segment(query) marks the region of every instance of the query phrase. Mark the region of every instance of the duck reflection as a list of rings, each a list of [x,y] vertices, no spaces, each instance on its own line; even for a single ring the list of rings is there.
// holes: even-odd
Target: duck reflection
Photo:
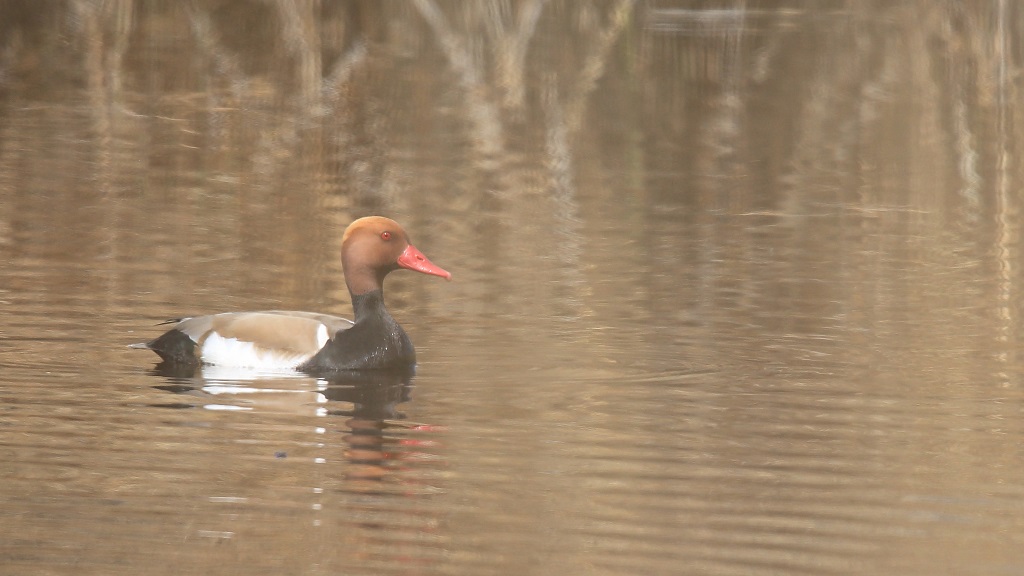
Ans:
[[[302,417],[310,417],[310,406],[315,406],[315,427],[325,435],[326,446],[332,445],[332,433],[341,435],[343,458],[328,456],[327,460],[346,462],[339,474],[345,481],[343,490],[362,493],[391,492],[388,487],[398,484],[402,493],[407,493],[418,483],[410,477],[407,460],[430,460],[422,451],[433,445],[431,440],[423,438],[420,433],[436,431],[436,426],[409,422],[398,406],[411,400],[412,383],[415,371],[413,366],[401,369],[334,372],[317,377],[299,373],[288,375],[225,373],[212,367],[191,368],[162,364],[153,369],[154,374],[168,378],[167,382],[153,388],[190,398],[190,401],[155,404],[164,408],[196,408],[290,412]],[[344,418],[342,426],[326,425],[319,417]],[[288,452],[277,452],[278,459],[288,457]],[[316,401],[311,403],[309,393],[315,393]]]
[[[348,462],[345,476],[348,490],[364,492],[375,492],[380,488],[379,483],[403,468],[401,462],[411,456],[422,442],[403,436],[402,431],[431,429],[425,425],[406,422],[405,414],[398,411],[398,405],[410,400],[413,371],[409,370],[352,372],[333,375],[329,378],[322,378],[320,392],[328,402],[350,404],[352,409],[328,408],[328,415],[345,417],[346,432],[341,440],[346,444],[345,458]]]

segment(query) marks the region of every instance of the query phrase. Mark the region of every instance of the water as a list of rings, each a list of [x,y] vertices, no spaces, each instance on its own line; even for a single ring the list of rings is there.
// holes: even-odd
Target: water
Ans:
[[[225,3],[192,6],[121,2],[10,3],[0,21],[0,574],[1016,574],[1024,571],[1024,477],[1020,338],[1019,48],[1024,15],[1016,5],[896,2],[878,6],[794,2],[765,8],[686,3]],[[155,356],[125,346],[157,336],[166,317],[245,309],[301,309],[351,314],[338,257],[341,232],[352,219],[374,212],[402,221],[420,250],[455,276],[452,283],[405,272],[388,277],[387,302],[418,348],[418,372],[331,381],[298,375],[155,372]]]

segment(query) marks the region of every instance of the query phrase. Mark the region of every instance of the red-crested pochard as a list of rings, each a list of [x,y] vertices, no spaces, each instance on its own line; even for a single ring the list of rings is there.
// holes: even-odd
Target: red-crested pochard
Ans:
[[[147,348],[156,352],[165,363],[190,365],[209,364],[223,366],[265,369],[292,369],[308,371],[377,369],[412,364],[415,360],[414,348],[406,333],[385,308],[382,291],[383,280],[390,271],[402,268],[451,279],[450,273],[432,263],[410,243],[407,233],[393,220],[375,215],[355,220],[344,232],[341,253],[342,265],[356,320],[316,313],[293,311],[234,312],[180,319],[172,329],[150,342],[130,345],[135,348]]]

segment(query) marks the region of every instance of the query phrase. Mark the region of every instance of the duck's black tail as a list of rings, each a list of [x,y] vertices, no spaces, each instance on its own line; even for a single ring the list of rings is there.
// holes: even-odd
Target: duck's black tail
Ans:
[[[186,365],[195,365],[199,363],[195,353],[196,343],[184,333],[177,330],[170,330],[159,337],[149,342],[130,344],[129,347],[135,349],[149,349],[158,354],[164,362]]]

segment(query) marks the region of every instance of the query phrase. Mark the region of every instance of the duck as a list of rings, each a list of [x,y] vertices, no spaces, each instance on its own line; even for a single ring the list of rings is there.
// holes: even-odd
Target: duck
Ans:
[[[451,280],[451,273],[434,264],[412,244],[406,231],[394,220],[381,216],[368,216],[356,220],[347,227],[342,237],[341,262],[354,313],[354,320],[332,315],[312,312],[280,310],[229,312],[169,320],[159,325],[175,324],[169,330],[151,341],[133,344],[129,347],[151,350],[161,357],[161,365],[192,367],[211,365],[235,368],[313,372],[385,369],[415,365],[415,350],[407,334],[385,307],[382,282],[391,271],[406,269]]]

